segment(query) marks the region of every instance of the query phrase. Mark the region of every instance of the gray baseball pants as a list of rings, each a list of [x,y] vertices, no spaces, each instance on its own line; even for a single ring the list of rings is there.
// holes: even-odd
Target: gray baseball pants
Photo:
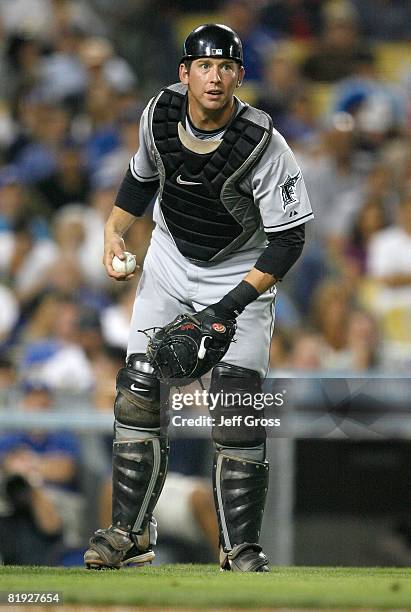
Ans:
[[[179,252],[170,235],[157,226],[153,232],[151,242],[145,260],[142,275],[137,289],[130,329],[128,348],[128,355],[134,353],[145,353],[148,338],[138,330],[165,325],[184,312],[195,313],[218,301],[244,278],[259,257],[261,250],[239,251],[224,261],[208,266],[199,266],[189,261]],[[225,362],[257,371],[264,379],[268,369],[270,343],[274,324],[274,305],[275,289],[264,293],[255,301],[249,304],[237,320],[238,327],[235,339],[224,358]]]

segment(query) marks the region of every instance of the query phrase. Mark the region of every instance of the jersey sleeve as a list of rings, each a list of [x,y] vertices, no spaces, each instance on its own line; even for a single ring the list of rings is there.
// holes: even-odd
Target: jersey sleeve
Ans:
[[[150,102],[145,109],[140,119],[139,136],[139,148],[136,154],[130,159],[130,170],[134,178],[140,182],[144,182],[158,180],[159,176],[152,151],[151,150],[149,132],[149,112]]]
[[[278,141],[274,149],[269,146],[260,163],[254,171],[252,181],[252,189],[255,202],[259,207],[264,229],[268,233],[282,231],[305,223],[314,217],[302,173],[292,152],[287,144],[278,154]]]

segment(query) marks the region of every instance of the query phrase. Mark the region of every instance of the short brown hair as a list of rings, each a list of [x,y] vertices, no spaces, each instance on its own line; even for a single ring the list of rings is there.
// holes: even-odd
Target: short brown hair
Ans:
[[[190,72],[191,66],[194,60],[192,59],[185,59],[183,62],[184,65],[188,73]]]

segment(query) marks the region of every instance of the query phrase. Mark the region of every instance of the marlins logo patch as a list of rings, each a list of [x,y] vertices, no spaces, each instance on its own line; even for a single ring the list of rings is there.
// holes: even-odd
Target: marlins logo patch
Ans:
[[[297,181],[301,178],[301,174],[299,171],[296,175],[292,176],[288,173],[286,180],[282,184],[278,185],[281,190],[281,194],[283,206],[283,210],[285,211],[286,207],[293,204],[297,203],[298,199],[296,195],[295,189]]]

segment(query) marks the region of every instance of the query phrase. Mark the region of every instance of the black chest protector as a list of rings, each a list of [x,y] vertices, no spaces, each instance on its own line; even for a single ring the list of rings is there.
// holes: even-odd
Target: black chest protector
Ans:
[[[163,217],[179,251],[187,258],[200,264],[218,261],[245,244],[261,226],[261,217],[251,195],[241,190],[240,183],[262,155],[271,137],[272,127],[267,115],[250,107],[243,108],[229,125],[218,147],[210,153],[198,153],[184,146],[179,137],[179,123],[185,121],[186,95],[172,89],[165,89],[156,100],[152,115],[152,134],[159,164],[161,177],[160,204]],[[252,118],[264,117],[261,125],[247,117],[248,108],[259,115],[251,114]]]

